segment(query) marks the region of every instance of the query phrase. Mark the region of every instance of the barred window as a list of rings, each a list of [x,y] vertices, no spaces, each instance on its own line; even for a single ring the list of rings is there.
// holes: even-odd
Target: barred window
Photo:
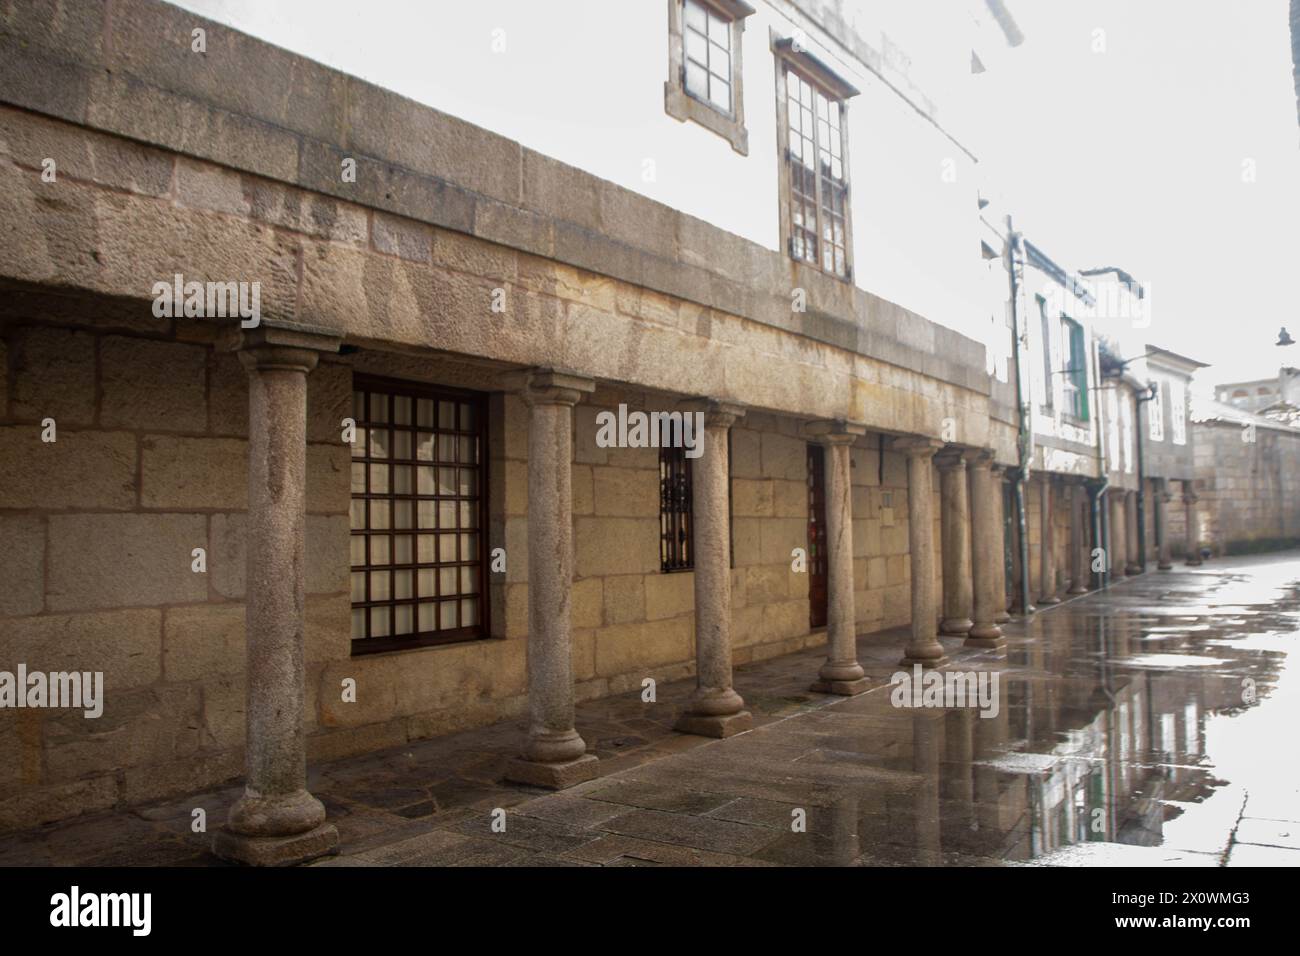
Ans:
[[[661,570],[665,572],[688,570],[693,568],[693,537],[691,463],[685,454],[686,448],[678,446],[660,448],[660,478]]]
[[[351,466],[351,632],[354,655],[479,638],[487,635],[486,558],[482,535],[486,517],[486,404],[481,394],[357,377],[354,387],[353,416],[357,423]]]

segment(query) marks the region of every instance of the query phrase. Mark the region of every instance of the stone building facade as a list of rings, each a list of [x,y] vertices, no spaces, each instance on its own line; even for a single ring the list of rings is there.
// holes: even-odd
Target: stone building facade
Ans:
[[[1195,492],[1200,503],[1195,534],[1200,545],[1218,555],[1248,553],[1300,546],[1300,428],[1214,401],[1198,402],[1193,425],[1195,452]]]
[[[907,661],[942,663],[936,634],[948,589],[976,641],[998,642],[995,556],[1001,549],[994,471],[1014,456],[1005,399],[987,377],[983,345],[812,264],[758,244],[440,112],[158,2],[81,3],[52,16],[36,6],[7,6],[0,36],[0,203],[8,234],[1,256],[0,408],[4,669],[103,672],[107,702],[98,721],[65,709],[7,709],[0,716],[0,826],[15,827],[244,778],[247,790],[217,838],[218,853],[250,863],[290,862],[328,850],[335,835],[305,783],[306,760],[359,753],[502,718],[527,718],[512,777],[559,788],[598,772],[573,721],[573,702],[694,674],[700,689],[678,724],[684,732],[724,735],[746,728],[748,715],[729,681],[735,663],[825,643],[828,661],[809,683],[831,694],[860,690],[855,634],[910,623]],[[699,457],[600,442],[600,414],[685,412],[704,423]],[[159,306],[171,282],[257,287],[261,310],[253,322]],[[824,59],[776,43],[775,61],[833,88]],[[207,61],[193,58],[194,28],[205,30]]]

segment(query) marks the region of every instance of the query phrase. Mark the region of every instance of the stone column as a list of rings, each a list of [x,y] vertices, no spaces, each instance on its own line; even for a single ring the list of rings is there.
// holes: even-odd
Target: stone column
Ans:
[[[995,529],[995,542],[996,546],[995,565],[996,609],[992,620],[998,624],[1010,622],[1012,618],[1009,609],[1007,597],[1004,508],[1005,467],[993,464],[990,471],[992,486],[991,504]]]
[[[1004,563],[1001,516],[1001,489],[991,452],[984,451],[975,455],[969,460],[971,521],[973,535],[971,559],[974,579],[973,608],[973,625],[964,644],[977,647],[996,648],[1006,645],[998,622],[998,613],[1005,610],[1005,591],[1002,584]]]
[[[1157,569],[1162,570],[1168,570],[1172,568],[1171,554],[1171,543],[1169,539],[1167,516],[1167,505],[1173,499],[1168,490],[1168,479],[1161,479],[1160,486],[1154,497],[1156,509],[1155,518],[1155,525],[1158,538]]]
[[[1130,576],[1140,574],[1142,569],[1139,543],[1137,499],[1141,491],[1130,491],[1125,496],[1126,555],[1127,559],[1125,573]]]
[[[222,858],[254,865],[282,865],[298,863],[335,851],[339,838],[335,827],[327,823],[324,805],[307,790],[304,714],[305,705],[304,612],[307,375],[316,366],[320,351],[337,352],[339,339],[264,326],[242,333],[238,354],[249,375],[249,439],[246,626],[246,768],[244,793],[230,810],[226,826],[214,834],[213,851]]]
[[[851,448],[858,437],[865,434],[865,428],[845,422],[813,422],[804,429],[808,436],[826,447],[825,487],[827,532],[828,608],[828,656],[811,688],[814,692],[853,695],[866,690],[869,683],[857,658],[854,566],[852,527]]]
[[[1057,594],[1056,571],[1053,549],[1054,539],[1052,524],[1052,483],[1049,475],[1045,473],[1041,476],[1040,499],[1040,591],[1039,605],[1053,605],[1061,602]]]
[[[1068,594],[1082,594],[1088,591],[1087,577],[1090,566],[1087,542],[1087,516],[1088,504],[1086,490],[1081,484],[1073,484],[1070,490],[1071,525],[1069,547],[1071,585]]]
[[[571,627],[571,596],[573,569],[571,499],[572,407],[595,386],[589,379],[549,369],[537,369],[528,374],[520,396],[529,407],[527,480],[528,488],[528,607],[529,629],[527,645],[529,728],[522,755],[507,765],[507,779],[550,789],[563,789],[596,776],[597,758],[586,753],[586,744],[575,728]]]
[[[1186,565],[1191,566],[1200,566],[1202,562],[1200,554],[1196,507],[1198,499],[1194,492],[1191,481],[1183,481],[1184,495],[1183,499],[1186,511]]]
[[[935,587],[935,560],[933,534],[932,461],[935,453],[943,444],[936,440],[921,438],[895,439],[893,448],[907,454],[911,608],[911,635],[901,663],[904,667],[920,664],[924,667],[936,667],[948,662],[943,647],[937,638]]]
[[[936,457],[940,474],[943,577],[943,618],[940,629],[943,634],[966,636],[972,627],[973,599],[970,517],[966,457],[961,450],[947,450]]]
[[[730,563],[728,429],[743,412],[737,405],[714,401],[688,403],[686,413],[703,413],[704,426],[702,454],[691,464],[694,559],[695,637],[697,662],[697,687],[675,727],[684,733],[723,738],[751,729],[752,715],[744,709],[744,701],[732,686]]]
[[[1124,575],[1126,565],[1126,543],[1124,491],[1118,488],[1113,488],[1108,495],[1110,514],[1110,552],[1108,566],[1113,581],[1116,575]]]

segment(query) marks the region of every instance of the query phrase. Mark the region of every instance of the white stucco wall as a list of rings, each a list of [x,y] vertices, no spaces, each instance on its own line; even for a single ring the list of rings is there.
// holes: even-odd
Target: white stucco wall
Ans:
[[[849,141],[855,281],[861,287],[979,340],[987,338],[986,270],[979,256],[976,162],[914,105],[784,0],[756,0],[744,32],[742,89],[750,153],[742,157],[720,136],[694,123],[677,121],[665,113],[663,86],[668,74],[668,0],[475,0],[471,3],[324,0],[180,0],[175,4],[517,140],[523,145],[672,206],[774,250],[779,244],[778,164],[774,67],[769,30],[785,37],[802,28],[809,50],[862,91],[849,104]],[[854,4],[853,14],[864,37],[882,47],[884,30],[931,46],[904,53],[891,41],[895,59],[926,78],[956,107],[963,103],[962,70],[969,74],[971,18],[956,7],[942,15],[947,29],[935,30],[935,13],[907,0]]]

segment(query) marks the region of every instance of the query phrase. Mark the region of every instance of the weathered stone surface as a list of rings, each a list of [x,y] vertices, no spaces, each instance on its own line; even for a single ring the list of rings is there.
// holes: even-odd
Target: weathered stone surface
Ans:
[[[653,519],[610,518],[577,518],[575,522],[577,565],[577,574],[583,577],[599,575],[649,573],[657,569],[659,562],[658,537],[658,521]]]
[[[606,677],[643,671],[639,676],[649,676],[657,666],[688,660],[692,653],[692,621],[685,616],[656,622],[606,626],[596,632],[596,674]]]
[[[207,546],[206,520],[200,515],[174,514],[134,514],[112,515],[80,514],[50,516],[47,597],[49,609],[59,611],[123,606],[197,602],[207,598],[207,575],[191,571],[192,549]]]
[[[245,607],[241,604],[199,604],[166,609],[163,630],[163,678],[168,681],[202,680],[211,676],[242,672],[246,664],[245,641]]]
[[[127,609],[80,614],[54,614],[10,619],[5,622],[6,653],[10,660],[25,662],[30,671],[80,671],[103,672],[105,690],[115,690],[153,683],[161,676],[161,612],[153,609]]]
[[[0,444],[6,451],[0,458],[0,507],[22,509],[98,508],[108,510],[125,510],[135,506],[137,438],[128,433],[59,430],[56,442],[42,442],[40,425],[0,426]]]
[[[313,193],[306,193],[259,176],[180,157],[176,166],[176,192],[178,201],[188,206],[245,217],[320,238],[340,242],[364,244],[368,237],[367,213],[361,206]]]
[[[248,447],[246,441],[234,439],[196,438],[147,435],[141,438],[141,504],[147,508],[178,510],[234,509],[246,507],[247,502]]]
[[[45,521],[42,517],[14,515],[0,517],[0,540],[5,544],[0,549],[0,581],[4,582],[0,590],[0,616],[36,614],[44,608]]]
[[[102,387],[101,424],[106,427],[197,432],[206,428],[206,356],[204,348],[186,345],[148,341],[108,335],[101,343]]]
[[[414,262],[429,262],[432,254],[433,236],[429,226],[412,220],[376,212],[373,217],[371,241],[377,251]]]
[[[170,192],[174,160],[172,155],[115,137],[102,135],[32,114],[0,107],[0,139],[4,139],[15,162],[40,171],[45,158],[55,158],[56,177],[69,177],[152,196],[163,196]]]
[[[604,624],[620,624],[645,620],[646,605],[645,598],[645,578],[641,575],[608,576],[604,580]]]
[[[49,781],[55,782],[112,771],[125,766],[143,766],[195,752],[199,746],[200,696],[195,685],[160,685],[115,693],[107,697],[102,716],[90,721],[74,710],[46,721],[46,764]]]
[[[40,421],[52,417],[60,427],[86,425],[93,421],[95,410],[95,338],[88,334],[70,330],[32,327],[24,330],[19,340],[13,379],[11,412],[14,420]]]
[[[693,573],[680,573],[664,574],[649,574],[645,579],[646,620],[651,621],[660,620],[692,612],[694,607]]]

